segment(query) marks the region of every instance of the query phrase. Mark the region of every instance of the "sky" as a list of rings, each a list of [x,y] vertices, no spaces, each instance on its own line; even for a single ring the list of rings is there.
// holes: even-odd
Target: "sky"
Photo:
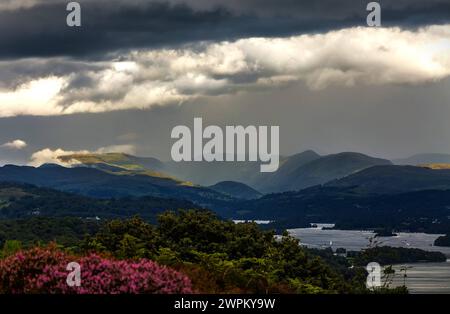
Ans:
[[[446,0],[382,0],[382,27],[367,27],[367,1],[337,0],[307,1],[285,0],[80,0],[82,27],[66,26],[66,0],[2,0],[0,4],[0,164],[11,163],[38,165],[53,160],[58,155],[75,152],[123,152],[169,160],[172,142],[170,131],[177,125],[192,125],[194,117],[202,117],[205,125],[280,125],[280,149],[283,156],[311,149],[323,154],[356,151],[380,157],[397,158],[419,153],[450,153],[450,2]]]

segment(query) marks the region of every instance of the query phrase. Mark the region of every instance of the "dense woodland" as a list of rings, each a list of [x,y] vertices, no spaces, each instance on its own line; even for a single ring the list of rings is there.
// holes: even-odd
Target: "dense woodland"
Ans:
[[[111,257],[120,260],[133,260],[148,259],[186,274],[191,280],[194,291],[206,293],[369,293],[365,288],[366,273],[363,267],[351,267],[349,260],[334,256],[331,252],[316,252],[302,248],[297,240],[285,234],[281,240],[276,240],[272,231],[263,231],[254,223],[238,224],[220,219],[211,212],[195,210],[182,210],[178,212],[166,212],[159,215],[157,224],[150,224],[138,217],[100,222],[73,218],[37,218],[2,221],[2,231],[3,259],[19,250],[39,246],[44,246],[50,241],[56,241],[61,249],[77,256],[84,256],[93,253]],[[405,289],[395,289],[388,292],[403,293]]]

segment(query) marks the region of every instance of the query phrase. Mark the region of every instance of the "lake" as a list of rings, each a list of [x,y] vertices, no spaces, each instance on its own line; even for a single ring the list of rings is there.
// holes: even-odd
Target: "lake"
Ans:
[[[393,283],[393,286],[403,285],[404,280],[403,275],[399,270],[403,266],[408,266],[407,272],[406,285],[411,293],[443,293],[450,294],[450,260],[444,263],[418,263],[402,265],[393,265],[396,272]],[[291,235],[299,239],[302,245],[312,248],[327,248],[331,246],[334,250],[341,247],[349,250],[358,251],[368,246],[370,240],[375,234],[371,231],[339,230],[323,230],[322,227],[330,227],[328,226],[318,225],[317,228],[301,228],[288,230]],[[417,248],[429,251],[439,251],[450,257],[450,247],[437,247],[433,245],[434,240],[441,235],[418,233],[397,233],[396,237],[377,237],[380,246],[386,246],[412,248]]]
[[[347,230],[323,230],[319,224],[317,228],[301,228],[288,230],[291,235],[299,239],[304,246],[314,248],[326,248],[331,246],[333,249],[340,248],[344,248],[348,250],[357,251],[367,247],[369,243],[369,239],[374,237],[375,233],[371,231]],[[397,233],[397,236],[391,237],[376,237],[380,246],[386,246],[410,248],[417,248],[429,251],[440,251],[450,258],[450,247],[437,247],[433,245],[434,241],[441,235],[437,234],[413,233]]]
[[[408,267],[407,271],[406,284],[411,294],[450,294],[450,262],[449,260],[445,263],[419,263],[400,265],[393,265],[396,272],[392,286],[402,286],[404,283],[403,273],[399,271],[401,267]]]

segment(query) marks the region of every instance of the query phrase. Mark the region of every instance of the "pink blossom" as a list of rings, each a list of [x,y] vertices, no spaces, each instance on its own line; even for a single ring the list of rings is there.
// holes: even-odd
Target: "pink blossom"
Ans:
[[[26,251],[19,252],[12,256],[0,261],[0,292],[7,293],[39,293],[62,294],[142,294],[146,293],[161,294],[175,294],[192,293],[192,287],[190,279],[183,274],[172,269],[158,264],[153,261],[145,259],[133,260],[119,260],[103,258],[95,254],[76,258],[65,253],[52,246],[44,248],[36,248]],[[69,273],[66,269],[67,264],[75,261],[81,265],[81,287],[71,287],[65,282]]]

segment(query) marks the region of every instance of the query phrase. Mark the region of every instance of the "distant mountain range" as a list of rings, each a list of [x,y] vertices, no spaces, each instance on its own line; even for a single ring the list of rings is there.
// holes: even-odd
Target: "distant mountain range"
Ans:
[[[153,158],[143,158],[119,153],[60,156],[61,161],[70,164],[72,168],[49,164],[36,167],[6,165],[0,168],[0,182],[26,183],[98,199],[112,199],[148,197],[176,202],[188,202],[186,206],[194,206],[213,209],[223,217],[243,219],[264,219],[275,220],[284,226],[299,226],[313,222],[337,222],[343,227],[390,224],[412,230],[430,230],[450,225],[450,172],[443,163],[436,166],[405,166],[393,165],[390,161],[352,152],[321,156],[311,150],[288,157],[283,157],[278,171],[274,173],[260,173],[258,163],[184,163],[163,162]],[[442,160],[421,158],[415,160],[421,163]],[[191,182],[214,182],[203,186]],[[440,197],[436,201],[431,197]]]
[[[260,191],[267,192],[279,192],[300,190],[312,186],[326,183],[332,180],[347,176],[359,171],[373,166],[382,165],[391,165],[392,163],[388,160],[370,157],[359,153],[342,153],[324,156],[320,156],[312,152],[306,152],[287,159],[281,166],[279,170],[256,184]]]
[[[118,198],[130,196],[138,197],[143,196],[148,196],[169,198],[186,199],[205,207],[212,207],[223,201],[229,201],[233,198],[229,196],[204,187],[196,186],[170,178],[154,176],[145,171],[141,172],[111,172],[108,170],[102,170],[94,168],[84,167],[67,168],[56,165],[44,165],[38,168],[23,166],[18,166],[8,165],[0,168],[0,181],[26,183],[42,187],[46,187],[87,196],[99,198]]]
[[[270,193],[295,190],[300,190],[307,187],[325,183],[336,178],[340,178],[366,168],[377,165],[388,165],[392,163],[388,160],[374,158],[358,153],[343,153],[324,156],[319,155],[313,151],[307,151],[291,156],[281,158],[279,169],[273,173],[260,173],[257,164],[248,162],[238,163],[209,163],[205,162],[195,163],[170,163],[166,164],[165,171],[173,176],[200,184],[205,185],[210,185],[210,182],[229,181],[242,182],[263,193]]]
[[[160,197],[173,197],[188,199],[204,205],[212,204],[208,200],[252,199],[260,197],[262,193],[276,193],[288,191],[297,191],[317,185],[324,185],[342,187],[354,186],[371,193],[395,193],[427,189],[448,189],[449,172],[445,164],[429,164],[419,167],[394,166],[390,160],[371,157],[363,154],[350,152],[321,156],[312,150],[287,157],[283,157],[278,171],[273,173],[260,173],[258,164],[249,162],[221,163],[194,162],[188,163],[163,162],[155,158],[145,158],[119,153],[97,154],[79,154],[60,156],[59,160],[73,166],[70,168],[53,165],[44,165],[38,168],[8,165],[0,168],[0,181],[10,181],[34,184],[95,197],[113,197],[150,195]],[[418,155],[409,159],[421,162],[445,161],[443,155]]]
[[[230,181],[243,183],[260,192],[269,193],[303,189],[307,187],[325,183],[331,180],[341,178],[372,166],[392,164],[389,160],[375,158],[357,153],[344,153],[322,156],[312,151],[306,151],[302,153],[287,157],[282,157],[280,167],[276,173],[260,173],[258,164],[250,162],[237,162],[233,163],[225,162],[183,162],[179,163],[171,162],[163,162],[153,158],[144,158],[121,154],[104,154],[70,155],[60,157],[61,161],[73,163],[122,174],[143,173],[153,177],[168,178],[178,178],[177,181],[190,182],[205,186],[210,186],[222,181]]]

